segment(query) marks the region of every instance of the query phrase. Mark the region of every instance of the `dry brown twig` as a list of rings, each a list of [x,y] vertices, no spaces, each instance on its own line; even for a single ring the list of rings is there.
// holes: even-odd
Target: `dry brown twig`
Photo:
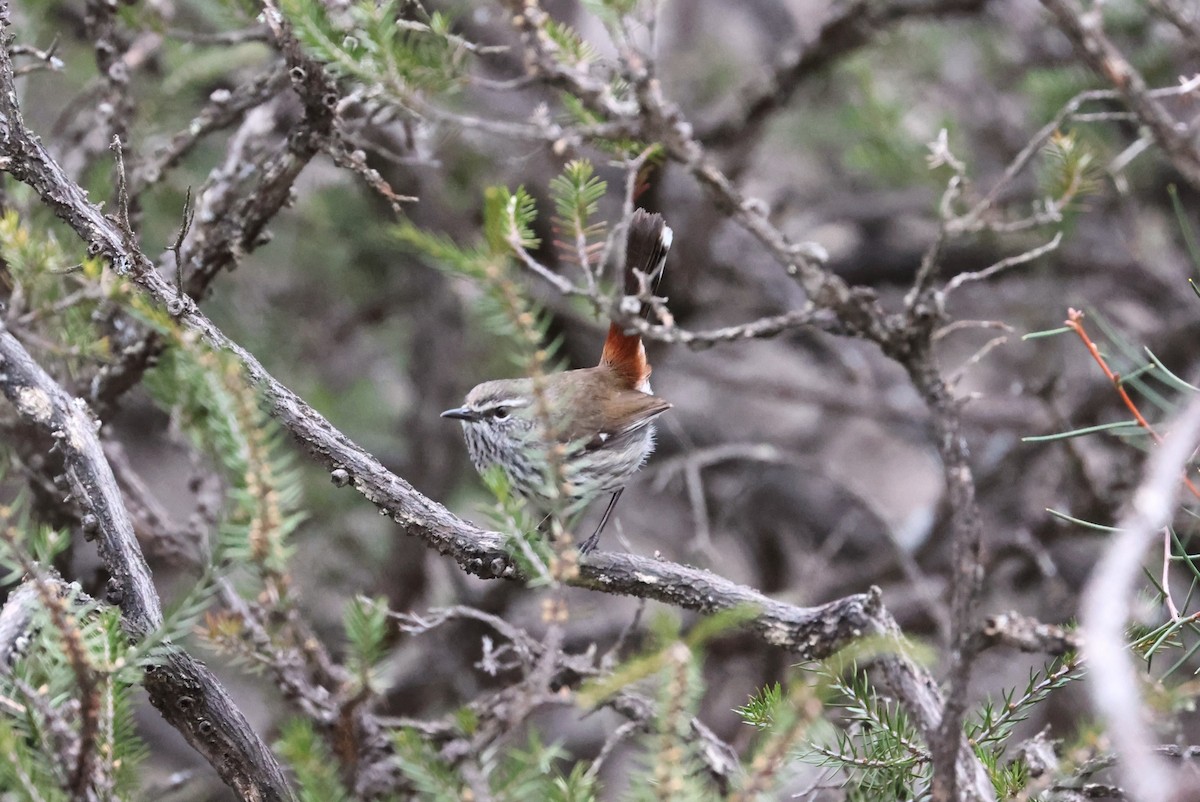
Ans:
[[[1016,612],[1007,612],[993,615],[987,618],[980,632],[982,642],[980,648],[985,648],[995,645],[1005,645],[1027,652],[1041,652],[1056,656],[1081,650],[1084,642],[1077,632],[1054,625],[1049,625]]]
[[[453,620],[471,620],[484,623],[508,642],[498,650],[485,638],[480,668],[517,669],[526,678],[521,682],[529,696],[525,704],[527,712],[542,704],[576,703],[575,695],[565,696],[564,691],[577,689],[582,682],[606,677],[613,667],[592,648],[581,654],[571,654],[562,650],[556,638],[562,631],[554,625],[549,628],[545,639],[540,640],[499,617],[471,607],[458,605],[431,610],[426,614],[393,614],[404,633],[422,635]],[[648,730],[658,718],[655,702],[626,688],[603,700],[600,706],[612,709],[629,719],[607,738],[599,756],[589,769],[589,774],[598,774],[599,766],[619,742],[634,732]],[[691,718],[689,726],[701,745],[699,754],[710,774],[720,783],[727,784],[739,767],[736,752],[698,719]],[[425,734],[445,742],[440,751],[457,759],[477,753],[483,744],[464,750],[460,729],[451,722],[425,722],[403,721],[388,724],[418,727]],[[495,717],[498,707],[495,699],[501,698],[511,705],[515,689],[510,687],[493,696],[472,702],[472,708],[489,718]],[[505,653],[516,657],[514,666],[499,666],[496,661]],[[497,737],[501,731],[485,726],[489,738]]]
[[[15,45],[11,46],[11,52],[14,57],[21,56],[27,56],[33,58],[33,63],[14,68],[14,76],[19,77],[40,70],[61,71],[65,63],[56,55],[60,41],[56,38],[47,48],[41,49],[28,45]]]

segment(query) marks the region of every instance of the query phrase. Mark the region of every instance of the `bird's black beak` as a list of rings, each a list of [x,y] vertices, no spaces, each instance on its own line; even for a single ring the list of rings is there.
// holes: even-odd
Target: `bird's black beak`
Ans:
[[[441,418],[447,418],[456,419],[469,422],[475,422],[480,420],[480,415],[476,412],[466,407],[461,407],[447,410],[441,413]]]

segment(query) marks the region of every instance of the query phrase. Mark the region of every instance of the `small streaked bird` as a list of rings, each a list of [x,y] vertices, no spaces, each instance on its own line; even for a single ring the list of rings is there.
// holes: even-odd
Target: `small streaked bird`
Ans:
[[[583,505],[606,493],[613,494],[596,530],[581,547],[582,552],[593,550],[626,484],[653,452],[655,441],[654,419],[673,405],[651,393],[649,378],[651,371],[640,334],[627,334],[615,323],[610,325],[598,366],[551,374],[542,381],[547,420],[540,421],[531,378],[487,381],[471,389],[462,406],[442,412],[442,417],[460,420],[472,462],[481,473],[496,465],[502,469],[512,488],[545,512],[551,508],[551,473],[547,455],[551,445],[562,445],[561,470],[572,500]],[[637,270],[654,286],[662,274],[673,234],[661,216],[638,209],[633,215],[629,227],[625,267],[625,294],[636,295],[640,285]]]

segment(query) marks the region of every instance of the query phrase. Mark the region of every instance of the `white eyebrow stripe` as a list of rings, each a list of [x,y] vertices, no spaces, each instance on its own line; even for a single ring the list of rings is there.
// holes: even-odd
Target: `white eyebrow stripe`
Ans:
[[[525,398],[512,398],[508,399],[500,399],[493,401],[488,401],[480,406],[484,409],[493,409],[501,407],[523,407],[529,405],[531,399]]]

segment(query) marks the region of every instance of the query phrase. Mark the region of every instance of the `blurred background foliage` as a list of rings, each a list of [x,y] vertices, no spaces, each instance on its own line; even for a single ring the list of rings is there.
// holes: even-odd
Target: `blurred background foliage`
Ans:
[[[487,123],[580,122],[583,111],[554,93],[512,82],[522,67],[505,14],[493,3],[411,3],[290,1],[283,6],[312,55],[329,62],[342,81],[344,134],[398,193],[416,197],[400,219],[366,183],[320,156],[303,171],[290,206],[270,223],[271,239],[214,282],[203,309],[287,385],[416,488],[470,518],[484,520],[494,501],[468,463],[458,427],[437,417],[479,380],[513,374],[509,348],[493,334],[480,288],[412,242],[423,235],[469,247],[482,241],[488,188],[523,186],[537,205],[535,256],[567,276],[575,269],[554,246],[552,184],[572,158],[587,157],[608,186],[593,219],[616,222],[624,176],[612,153],[637,151],[628,140],[593,149],[498,135]],[[1074,337],[1021,340],[1020,334],[1057,327],[1072,306],[1108,322],[1105,348],[1131,372],[1146,365],[1142,344],[1181,378],[1197,376],[1200,305],[1185,283],[1196,272],[1185,243],[1197,200],[1166,163],[1153,148],[1113,167],[1139,133],[1130,120],[1112,115],[1066,124],[1000,199],[1000,218],[1018,219],[1047,197],[1070,200],[1063,223],[1010,233],[983,231],[949,240],[942,259],[946,276],[982,268],[1067,231],[1058,251],[951,297],[955,319],[1004,322],[1009,339],[978,362],[967,362],[997,330],[970,327],[938,341],[943,365],[967,367],[958,381],[986,524],[984,611],[1013,609],[1051,623],[1068,623],[1104,536],[1078,521],[1113,525],[1141,457],[1111,431],[1071,441],[1022,442],[1023,438],[1120,420],[1117,398]],[[656,391],[676,405],[661,427],[659,452],[623,500],[607,546],[697,564],[797,604],[815,604],[877,585],[909,638],[938,647],[945,642],[949,527],[942,480],[924,408],[900,371],[871,345],[798,328],[776,338],[699,348],[651,344]],[[416,637],[364,635],[345,648],[347,611],[359,595],[382,598],[395,611],[466,603],[538,632],[540,597],[517,585],[469,579],[289,450],[228,364],[194,344],[87,257],[81,244],[21,187],[6,180],[0,242],[6,303],[19,286],[25,310],[62,309],[27,325],[62,376],[76,377],[114,354],[106,311],[115,305],[162,332],[173,347],[107,421],[137,470],[178,523],[208,515],[220,527],[197,538],[196,553],[253,567],[246,588],[283,595],[337,655],[367,652],[386,714],[430,718],[455,709],[501,681],[477,671],[482,624],[460,620]],[[986,193],[1019,150],[1078,92],[1100,86],[1032,0],[979,0],[883,25],[864,48],[836,52],[800,80],[785,104],[735,136],[711,140],[711,152],[788,234],[823,245],[834,273],[877,290],[896,308],[936,232],[947,167],[929,168],[928,145],[943,130],[973,192]],[[248,0],[148,0],[119,7],[121,37],[145,52],[129,78],[128,163],[153,152],[213,98],[238,88],[277,58],[269,44],[228,34],[261,28],[260,9]],[[776,58],[816,36],[821,21],[841,7],[816,0],[691,1],[661,3],[655,33],[658,77],[703,139],[738,112]],[[801,289],[674,164],[654,169],[639,203],[664,214],[677,235],[663,290],[678,324],[695,330],[739,323],[802,305]],[[91,142],[101,89],[82,1],[19,0],[11,11],[19,43],[56,47],[62,70],[32,72],[20,80],[27,119],[97,200],[115,197],[109,142]],[[792,676],[787,657],[755,646],[745,635],[722,633],[663,673],[665,707],[683,700],[722,737],[745,752],[769,703],[760,694]],[[1071,750],[1090,750],[1094,729],[1073,686],[1047,693],[1043,657],[985,653],[977,677],[982,732],[1029,737],[1045,726]],[[493,756],[496,798],[519,798],[528,775],[555,765],[564,799],[587,798],[596,780],[569,766],[567,756],[594,756],[619,717],[550,710],[533,718],[544,745]],[[141,196],[134,212],[146,253],[165,253],[178,235],[186,196],[223,162],[242,125],[209,135]],[[1197,71],[1196,45],[1134,0],[1105,3],[1105,25],[1154,87]],[[230,667],[226,674],[262,731],[275,733],[311,799],[335,799],[340,791],[306,724],[285,720],[271,685]],[[595,364],[606,321],[591,308],[525,276],[523,285],[571,367]],[[572,591],[566,645],[611,644],[635,616],[637,602]],[[584,60],[612,55],[601,6],[557,0],[544,5],[562,25],[560,45]],[[904,747],[906,723],[872,721],[872,690],[849,679],[806,691],[822,704],[848,698],[851,719],[897,736],[875,749]],[[151,713],[138,718],[155,759],[143,763],[145,789],[196,759]],[[919,782],[920,756],[900,749],[896,777],[859,778],[856,799],[879,799]],[[1170,682],[1162,688],[1180,742],[1197,740],[1193,685]],[[284,137],[300,106],[291,96],[249,113],[268,139]],[[103,585],[93,550],[79,543],[58,560],[65,574]],[[154,569],[174,595],[187,599],[197,575],[156,558]],[[1159,420],[1175,406],[1180,387],[1151,382],[1139,392]],[[1177,677],[1195,671],[1194,633],[1173,628],[1174,659]],[[638,749],[648,775],[665,769],[661,752],[688,740],[680,733]],[[848,730],[813,738],[829,752],[872,757]],[[817,719],[811,710],[775,730],[791,754]],[[424,798],[457,798],[457,780],[429,775],[414,780]],[[211,470],[220,475],[221,510],[204,510],[195,478]],[[397,743],[415,778],[432,760],[412,738]],[[1146,583],[1145,631],[1163,635],[1155,584]],[[1024,704],[1028,716],[998,724],[986,698]],[[231,635],[213,620],[200,627],[219,648]],[[603,775],[615,793],[624,787],[618,760]],[[473,56],[457,36],[498,50]],[[812,780],[797,773],[783,787],[796,792]],[[252,536],[266,515],[269,543]],[[1189,564],[1186,532],[1176,556]],[[428,27],[397,28],[396,16]]]

